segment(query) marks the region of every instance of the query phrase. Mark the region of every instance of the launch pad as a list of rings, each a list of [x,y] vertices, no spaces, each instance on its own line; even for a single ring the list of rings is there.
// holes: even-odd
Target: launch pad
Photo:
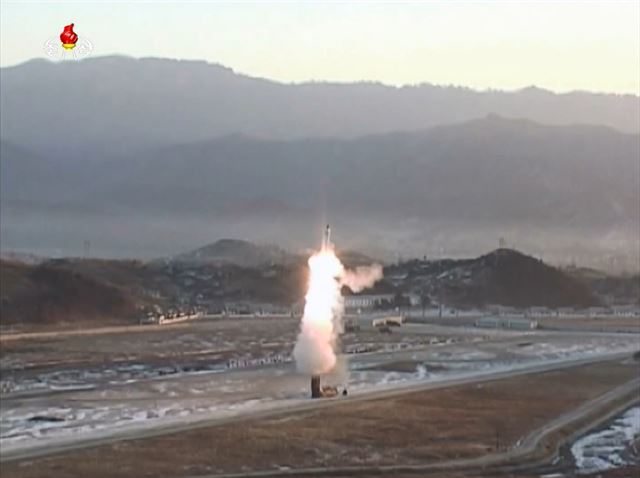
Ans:
[[[311,399],[322,398],[327,398],[334,397],[338,395],[338,391],[337,387],[331,386],[321,386],[320,375],[315,375],[311,377]]]
[[[311,376],[311,398],[321,398],[322,394],[320,386],[320,376]]]

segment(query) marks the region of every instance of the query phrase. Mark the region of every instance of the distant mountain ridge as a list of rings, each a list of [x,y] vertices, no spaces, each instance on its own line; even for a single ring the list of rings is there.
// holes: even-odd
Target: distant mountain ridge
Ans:
[[[640,135],[640,102],[638,96],[580,93],[555,94],[535,87],[507,93],[423,84],[397,88],[374,83],[341,84],[325,82],[286,84],[237,74],[229,68],[203,62],[112,57],[57,63],[40,60],[0,69],[1,173],[2,248],[48,255],[81,255],[84,241],[90,241],[101,256],[154,258],[206,244],[212,237],[232,236],[275,243],[298,250],[316,242],[316,224],[330,220],[340,235],[339,246],[390,259],[397,255],[473,255],[494,246],[502,235],[525,250],[579,261],[618,253],[630,264],[637,258]]]
[[[271,245],[258,245],[248,241],[235,239],[222,239],[210,244],[199,248],[193,251],[177,255],[171,259],[178,262],[189,263],[233,264],[245,267],[258,267],[273,264],[284,264],[289,262],[294,258],[281,248]]]
[[[458,123],[495,113],[507,117],[526,118],[548,124],[562,125],[580,123],[605,125],[627,132],[640,133],[640,107],[637,96],[577,92],[558,94],[532,87],[513,92],[495,91],[475,91],[467,88],[429,85],[394,87],[371,82],[351,83],[316,82],[288,84],[242,75],[220,65],[203,62],[152,58],[137,59],[108,55],[77,62],[52,62],[36,60],[0,70],[2,115],[2,139],[63,159],[70,156],[101,157],[115,153],[129,153],[147,147],[208,140],[223,135],[241,133],[269,139],[289,139],[311,137],[334,137],[347,138],[398,131],[420,130],[438,125]],[[23,114],[27,105],[29,114]]]
[[[273,265],[288,265],[305,262],[310,251],[306,253],[300,252],[294,253],[288,252],[276,245],[258,244],[244,240],[226,238],[185,253],[178,254],[168,259],[169,262],[197,265],[207,264],[212,265],[225,265],[230,264],[243,267],[261,267]],[[345,266],[350,267],[369,265],[381,262],[357,251],[337,249],[336,253]]]
[[[362,250],[380,257],[379,249],[417,256],[439,253],[440,249],[469,255],[492,247],[503,234],[522,248],[575,257],[602,255],[613,249],[635,255],[640,218],[639,165],[640,137],[597,126],[546,126],[527,120],[512,120],[493,115],[482,119],[416,132],[393,133],[350,139],[265,140],[236,135],[209,141],[165,147],[119,159],[99,161],[71,160],[58,164],[37,155],[24,160],[20,148],[2,146],[0,195],[3,218],[3,245],[8,248],[52,237],[60,244],[68,244],[70,235],[81,246],[84,231],[91,231],[99,242],[137,256],[133,246],[144,244],[144,257],[165,255],[195,244],[205,244],[216,227],[218,238],[231,230],[236,236],[278,244],[296,250],[315,244],[321,232],[317,218],[328,217],[335,226],[336,242],[340,248]]]

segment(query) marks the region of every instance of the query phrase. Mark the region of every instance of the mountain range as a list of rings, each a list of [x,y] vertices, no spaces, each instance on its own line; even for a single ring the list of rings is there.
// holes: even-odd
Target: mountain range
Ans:
[[[272,245],[258,245],[248,241],[233,239],[222,239],[213,243],[198,248],[192,251],[180,254],[170,260],[186,264],[233,264],[244,267],[256,267],[265,266],[271,264],[288,264],[296,259],[292,256],[288,255],[284,250]]]
[[[0,166],[3,250],[20,250],[52,255],[79,255],[88,240],[99,255],[149,257],[174,255],[221,237],[239,237],[296,250],[315,246],[326,221],[333,225],[338,245],[388,259],[403,255],[470,255],[496,246],[499,237],[531,253],[551,259],[600,258],[615,252],[633,261],[638,253],[639,203],[640,107],[638,97],[584,93],[556,94],[535,88],[506,93],[424,85],[399,88],[370,83],[344,84],[321,83],[283,84],[237,74],[227,68],[202,62],[108,57],[60,64],[37,60],[1,70],[2,128]]]
[[[399,131],[421,130],[437,125],[459,123],[493,113],[512,118],[526,118],[546,124],[562,125],[580,123],[605,125],[630,133],[640,133],[640,107],[637,96],[577,92],[557,94],[533,86],[512,92],[496,91],[476,91],[466,88],[422,84],[413,86],[397,87],[367,82],[350,84],[321,82],[286,84],[239,74],[229,68],[200,61],[182,61],[152,58],[136,59],[119,56],[110,56],[75,62],[53,62],[36,60],[0,70],[3,139],[30,146],[36,151],[65,157],[76,152],[91,156],[111,155],[114,151],[128,153],[139,148],[207,140],[224,135],[239,133],[270,139],[291,139],[313,137],[346,138]]]

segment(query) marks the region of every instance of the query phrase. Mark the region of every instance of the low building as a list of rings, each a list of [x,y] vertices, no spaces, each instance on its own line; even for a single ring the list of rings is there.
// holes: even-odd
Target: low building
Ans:
[[[483,317],[475,321],[475,325],[479,328],[509,329],[514,330],[533,330],[538,328],[538,321],[523,318],[505,317]]]
[[[640,317],[640,306],[634,305],[621,305],[617,306],[613,306],[612,310],[613,314],[617,317]]]
[[[587,309],[588,315],[591,317],[600,317],[608,315],[610,315],[610,313],[608,309],[604,307],[591,307]]]
[[[483,317],[476,320],[475,326],[479,328],[501,328],[501,322],[500,318],[496,317]]]
[[[526,317],[549,317],[555,315],[553,311],[546,307],[530,307],[527,311],[526,315],[528,316]]]
[[[506,328],[514,330],[533,330],[538,328],[538,322],[534,320],[531,320],[519,318],[510,318],[506,320]]]
[[[370,309],[383,304],[386,302],[392,302],[394,299],[394,294],[362,294],[360,295],[349,295],[344,297],[344,305],[346,309]]]
[[[491,304],[484,307],[484,311],[489,314],[494,315],[501,316],[510,315],[508,316],[518,315],[522,316],[524,314],[523,310],[512,306],[508,306],[493,304]]]
[[[579,315],[579,313],[572,307],[559,307],[557,311],[557,316],[560,317],[574,317]]]

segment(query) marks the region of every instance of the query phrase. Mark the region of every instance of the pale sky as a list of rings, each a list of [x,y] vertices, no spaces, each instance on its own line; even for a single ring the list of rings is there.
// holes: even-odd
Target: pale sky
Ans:
[[[93,56],[117,54],[203,60],[222,64],[242,73],[287,82],[316,80],[351,81],[372,80],[394,85],[428,83],[511,90],[533,85],[556,91],[581,90],[640,94],[640,1],[502,2],[427,1],[421,2],[315,2],[309,1],[287,2],[163,2],[159,1],[41,2],[0,0],[0,65],[8,66],[44,56],[43,44],[50,38],[57,38],[65,24],[75,22],[77,34],[90,40],[94,46]]]

